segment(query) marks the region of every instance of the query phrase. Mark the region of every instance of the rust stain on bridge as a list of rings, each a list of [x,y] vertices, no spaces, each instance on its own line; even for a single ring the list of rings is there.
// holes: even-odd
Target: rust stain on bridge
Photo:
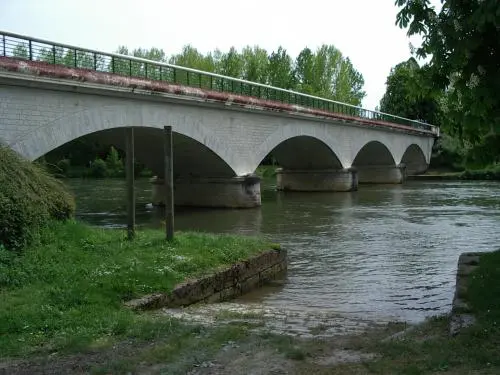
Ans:
[[[24,60],[7,57],[0,57],[0,70],[53,78],[59,78],[77,81],[144,90],[148,91],[197,98],[207,102],[216,102],[228,105],[235,104],[245,108],[258,109],[296,115],[302,115],[346,122],[353,122],[367,126],[390,128],[411,133],[435,135],[432,131],[420,129],[379,120],[373,120],[332,112],[252,97],[185,86],[173,84],[167,82],[126,76],[80,68],[74,68],[37,61]]]

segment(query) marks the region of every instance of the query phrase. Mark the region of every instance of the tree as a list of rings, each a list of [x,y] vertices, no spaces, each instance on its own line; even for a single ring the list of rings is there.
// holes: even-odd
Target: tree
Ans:
[[[429,81],[429,72],[428,67],[420,67],[418,63],[414,58],[410,59],[399,64],[392,68],[386,82],[387,86],[386,91],[380,103],[380,111],[412,119],[415,119],[436,125],[439,125],[440,119],[440,101],[442,98],[442,91],[437,90],[433,90],[432,85]]]
[[[408,35],[419,34],[423,36],[423,44],[416,50],[417,56],[424,57],[431,55],[430,66],[434,86],[449,90],[450,99],[454,104],[447,113],[456,124],[462,137],[472,142],[480,142],[485,135],[498,135],[500,128],[500,102],[497,89],[500,85],[500,2],[496,0],[472,0],[468,1],[442,0],[442,10],[438,13],[429,4],[429,0],[396,0],[395,4],[401,8],[397,16],[397,24],[402,28],[408,28]]]
[[[53,64],[64,64],[64,58],[65,52],[64,48],[60,47],[55,47],[53,48],[43,48],[40,52],[38,59],[40,61]]]
[[[24,59],[28,59],[29,61],[29,56],[28,45],[27,47],[26,43],[18,43],[15,47],[13,51],[13,57],[18,58]]]
[[[215,63],[213,58],[210,52],[206,57],[195,48],[190,45],[187,45],[183,47],[181,54],[170,56],[169,63],[180,66],[211,72],[215,72]]]
[[[348,58],[344,58],[339,50],[331,45],[321,45],[314,54],[309,48],[304,48],[297,57],[295,64],[295,77],[297,81],[297,89],[301,92],[323,97],[356,105],[360,105],[365,93],[362,89],[364,82],[362,74],[356,71]]]
[[[267,83],[268,69],[269,62],[268,57],[267,51],[257,46],[252,47],[248,46],[243,49],[242,54],[243,65],[242,78],[249,81],[263,83],[263,84]]]
[[[150,48],[152,49],[141,49],[143,48],[134,49],[132,53],[132,56],[146,59],[160,62],[164,62],[166,56],[164,51],[155,47]]]
[[[243,68],[244,64],[242,55],[237,51],[235,47],[231,47],[227,53],[223,53],[217,63],[216,70],[218,74],[224,75],[236,78],[241,78],[243,74]]]
[[[314,63],[315,57],[311,50],[307,47],[300,52],[295,61],[295,70],[294,74],[297,81],[297,85],[296,89],[303,93],[311,94],[315,94],[315,84]]]
[[[124,58],[116,58],[108,60],[106,69],[105,70],[113,73],[136,77],[145,77],[153,79],[160,79],[160,70],[157,66],[138,61],[134,61]],[[137,48],[131,51],[125,46],[119,46],[115,53],[161,62],[165,62],[166,56],[163,50],[154,47],[150,49]]]
[[[354,68],[349,58],[344,58],[340,64],[340,69],[335,82],[335,93],[334,98],[335,100],[345,102],[354,105],[360,106],[363,98],[365,97],[366,93],[363,89],[364,83],[364,79],[361,73]]]
[[[273,51],[269,57],[268,72],[268,85],[279,87],[285,89],[290,89],[294,88],[296,83],[295,79],[293,66],[291,57],[287,53],[285,49],[280,46],[277,51]]]

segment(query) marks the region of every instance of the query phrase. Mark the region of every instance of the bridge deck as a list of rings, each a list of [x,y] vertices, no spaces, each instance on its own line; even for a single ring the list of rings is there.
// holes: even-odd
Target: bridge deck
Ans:
[[[432,125],[331,100],[257,83],[197,70],[129,56],[90,50],[16,34],[0,31],[0,70],[41,76],[145,90],[155,93],[166,93],[181,96],[189,96],[202,100],[278,112],[304,115],[362,124],[366,126],[387,127],[410,132],[437,136],[440,130]]]
[[[413,133],[436,135],[432,130],[421,129],[380,120],[374,120],[290,104],[229,93],[208,90],[173,84],[167,82],[131,77],[79,68],[71,68],[61,65],[54,65],[38,61],[30,61],[5,57],[0,57],[0,70],[51,78],[66,79],[78,82],[86,82],[149,91],[153,93],[165,93],[180,96],[191,97],[208,102],[218,102],[227,105],[236,105],[251,109],[258,109],[289,114],[305,115],[348,122],[353,122],[369,126],[391,128]]]

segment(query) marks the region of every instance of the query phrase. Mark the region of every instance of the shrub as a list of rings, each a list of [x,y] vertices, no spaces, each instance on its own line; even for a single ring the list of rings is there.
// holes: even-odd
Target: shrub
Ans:
[[[99,178],[103,178],[107,176],[108,175],[108,171],[106,162],[102,159],[96,158],[92,164],[90,170],[90,176]]]
[[[440,169],[463,170],[463,166],[462,166],[465,156],[465,149],[458,139],[449,136],[443,133],[441,137],[434,144],[430,168]]]
[[[68,193],[63,184],[52,177],[39,166],[24,159],[6,146],[0,145],[0,245],[9,250],[19,251],[36,237],[40,229],[53,220],[64,220],[69,218],[73,215],[75,206],[73,197]]]
[[[493,134],[489,134],[484,137],[478,143],[473,145],[467,150],[466,159],[466,163],[469,168],[479,168],[483,167],[500,162],[500,135]]]
[[[106,158],[106,163],[108,170],[109,174],[115,177],[118,176],[123,175],[124,170],[123,163],[123,162],[117,150],[116,150],[112,145],[109,153]]]
[[[63,159],[59,161],[56,165],[59,170],[59,173],[67,177],[70,171],[71,163],[69,159]]]

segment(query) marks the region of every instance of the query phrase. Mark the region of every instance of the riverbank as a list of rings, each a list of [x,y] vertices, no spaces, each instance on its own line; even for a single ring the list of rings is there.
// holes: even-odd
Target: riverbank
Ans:
[[[458,172],[433,170],[430,170],[424,174],[420,175],[409,175],[407,180],[432,181],[461,180],[487,180],[485,181],[493,180],[500,181],[500,165],[494,165],[487,168],[481,169],[467,169],[467,170]]]
[[[169,243],[164,240],[164,232],[157,230],[139,230],[134,241],[127,241],[123,230],[108,230],[91,227],[81,223],[69,221],[64,223],[53,223],[41,231],[38,241],[17,254],[0,247],[0,290],[2,302],[0,306],[0,352],[3,357],[22,357],[38,354],[78,352],[98,347],[108,347],[128,339],[146,338],[151,335],[169,332],[178,324],[170,319],[153,319],[149,316],[134,313],[131,309],[125,307],[123,302],[155,292],[170,293],[177,284],[189,279],[209,274],[220,268],[248,258],[270,248],[271,244],[261,239],[251,237],[194,233],[178,233],[174,242]]]
[[[455,336],[449,335],[449,316],[436,317],[414,327],[396,323],[370,329],[362,335],[323,337],[319,326],[314,338],[304,338],[268,333],[262,326],[262,316],[243,312],[230,314],[221,312],[216,318],[216,324],[201,324],[174,319],[166,319],[161,312],[149,315],[149,326],[138,326],[135,337],[110,345],[98,341],[83,354],[73,355],[53,351],[51,356],[0,364],[0,374],[4,370],[10,374],[38,374],[49,368],[54,375],[77,371],[98,374],[114,373],[159,374],[221,375],[257,373],[268,374],[278,373],[297,374],[430,374],[438,373],[453,374],[498,374],[500,370],[500,359],[497,354],[500,337],[500,251],[481,255],[479,266],[471,275],[466,298],[477,320],[475,325],[465,329]]]

